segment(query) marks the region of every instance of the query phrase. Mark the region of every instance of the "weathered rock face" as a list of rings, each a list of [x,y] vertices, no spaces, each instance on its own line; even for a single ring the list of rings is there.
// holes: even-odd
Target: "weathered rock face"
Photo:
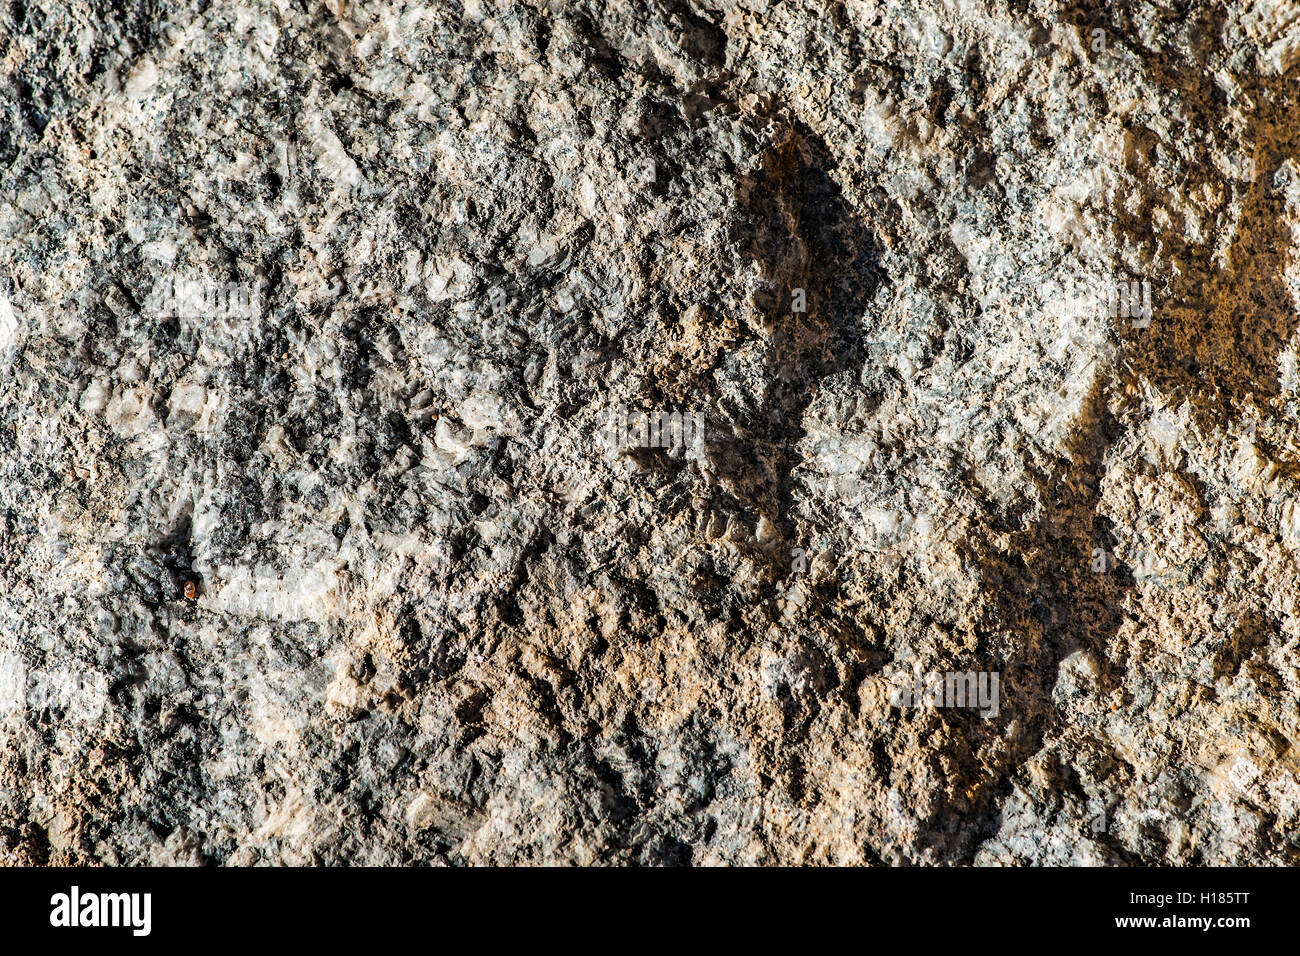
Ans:
[[[1300,446],[1300,3],[821,2],[412,2],[31,0],[6,7],[0,77],[0,860],[9,863],[1296,863],[1300,821]]]

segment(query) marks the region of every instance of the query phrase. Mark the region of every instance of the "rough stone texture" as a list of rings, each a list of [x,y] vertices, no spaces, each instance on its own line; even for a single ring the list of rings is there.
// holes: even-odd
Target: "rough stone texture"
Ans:
[[[11,0],[0,11],[0,649],[10,688],[0,718],[0,861],[8,863],[1293,864],[1300,858],[1300,620],[1296,594],[1300,548],[1300,2],[738,1],[375,3],[303,0]],[[998,711],[891,707],[890,675],[913,670],[998,672]],[[616,407],[699,414],[705,449],[609,448],[608,421]],[[254,317],[160,311],[153,289],[173,279],[255,288]],[[1149,325],[1105,303],[1115,279],[1149,283]]]

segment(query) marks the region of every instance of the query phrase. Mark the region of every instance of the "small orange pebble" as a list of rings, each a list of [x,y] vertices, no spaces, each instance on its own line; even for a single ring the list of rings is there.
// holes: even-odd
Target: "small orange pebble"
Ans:
[[[187,581],[184,586],[184,595],[186,599],[193,600],[196,596],[196,584],[192,581]]]

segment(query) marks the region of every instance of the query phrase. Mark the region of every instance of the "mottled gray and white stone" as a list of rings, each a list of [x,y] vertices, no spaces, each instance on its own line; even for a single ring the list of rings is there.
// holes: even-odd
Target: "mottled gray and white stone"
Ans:
[[[573,0],[327,0],[28,0],[0,6],[0,863],[157,864],[1289,864],[1300,857],[1300,3],[1010,0]],[[997,711],[890,704],[899,673],[999,674]],[[703,447],[625,437],[618,412],[699,417]]]

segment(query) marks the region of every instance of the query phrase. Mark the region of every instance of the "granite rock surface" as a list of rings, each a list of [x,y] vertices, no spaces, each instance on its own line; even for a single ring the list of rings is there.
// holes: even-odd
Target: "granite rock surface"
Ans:
[[[571,0],[326,0],[13,0],[0,19],[0,863],[71,864],[1296,864],[1300,854],[1300,3],[1006,0]]]

